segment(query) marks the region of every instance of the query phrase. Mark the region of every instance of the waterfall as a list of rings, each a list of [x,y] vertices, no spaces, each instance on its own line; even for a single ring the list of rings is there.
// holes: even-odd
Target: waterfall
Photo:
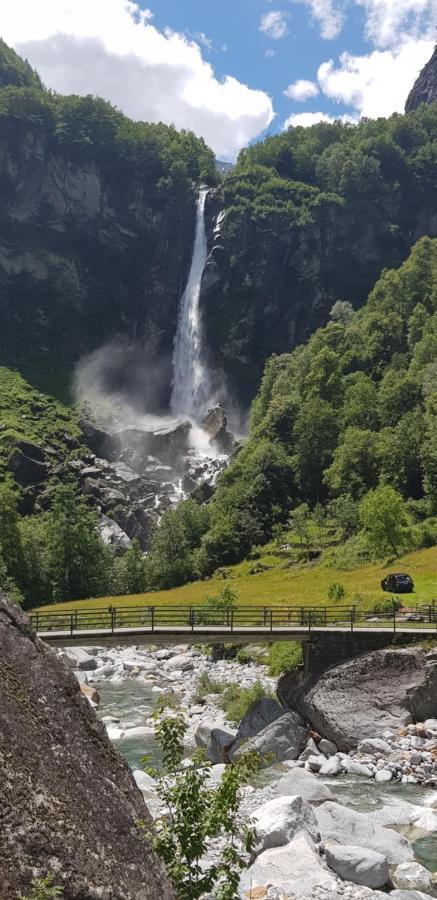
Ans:
[[[207,241],[205,225],[205,205],[208,189],[199,190],[197,206],[194,246],[188,281],[180,302],[177,329],[175,340],[173,360],[173,378],[171,402],[171,411],[178,416],[187,416],[196,421],[205,410],[210,394],[210,388],[208,372],[202,361],[202,340],[199,304],[201,281],[207,258]]]

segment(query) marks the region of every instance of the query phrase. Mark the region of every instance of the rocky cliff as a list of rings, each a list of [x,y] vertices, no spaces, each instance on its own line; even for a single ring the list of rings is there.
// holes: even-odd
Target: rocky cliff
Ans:
[[[411,91],[407,99],[404,111],[409,112],[424,103],[431,104],[437,101],[437,45],[431,58],[422,70]]]
[[[0,819],[2,839],[0,843],[0,900],[14,900],[19,894],[26,893],[33,878],[53,873],[57,884],[63,887],[65,900],[170,900],[173,894],[157,858],[137,826],[139,819],[150,825],[150,817],[126,763],[109,742],[105,731],[79,689],[79,683],[61,659],[35,636],[24,614],[0,595],[0,643],[2,650],[0,665]]]

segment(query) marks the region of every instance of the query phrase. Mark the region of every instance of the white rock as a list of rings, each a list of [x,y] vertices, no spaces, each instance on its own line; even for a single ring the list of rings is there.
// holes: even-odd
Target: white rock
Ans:
[[[142,737],[153,736],[155,732],[154,728],[145,726],[135,726],[131,727],[129,726],[125,726],[124,734],[124,738],[127,739]]]
[[[308,757],[305,764],[305,768],[312,772],[319,772],[324,762],[328,760],[322,754],[318,754],[314,755]]]
[[[367,738],[359,742],[357,749],[359,753],[378,754],[387,754],[391,752],[392,748],[388,742],[380,738],[375,738],[371,739]]]
[[[319,855],[315,849],[313,841],[307,834],[300,832],[292,841],[283,847],[265,850],[248,869],[243,872],[240,884],[242,895],[251,890],[268,885],[284,889],[287,893],[301,897],[311,897],[317,888],[321,888],[335,895],[336,881],[322,863]]]
[[[173,672],[177,670],[182,672],[191,670],[194,666],[193,659],[185,654],[179,654],[174,656],[167,660],[165,664],[165,669]]]
[[[428,738],[433,738],[437,737],[437,721],[437,718],[427,719],[424,723],[425,732]]]
[[[319,832],[315,815],[311,806],[299,796],[281,796],[267,802],[253,812],[251,817],[256,829],[255,852],[258,854],[268,849],[285,845],[291,841],[298,832],[304,831],[316,842],[319,838]]]
[[[299,755],[306,736],[303,720],[298,713],[290,711],[281,716],[261,730],[258,734],[248,740],[240,750],[238,742],[228,755],[231,761],[243,752],[254,751],[258,753],[261,759],[270,763],[275,760],[280,761],[287,759],[296,759]]]
[[[110,726],[106,726],[107,734],[109,739],[114,742],[120,740],[125,736],[125,732],[121,729],[114,726],[108,725]]]
[[[299,760],[307,761],[311,756],[316,756],[320,755],[320,753],[316,743],[315,743],[314,739],[310,737],[308,740],[304,750],[300,755]]]
[[[277,784],[275,788],[275,793],[280,796],[289,795],[298,795],[310,803],[321,803],[327,801],[334,800],[334,796],[330,789],[317,777],[304,769],[293,769],[282,777]]]
[[[320,769],[319,774],[322,776],[335,776],[341,773],[343,769],[342,762],[337,756],[332,756],[324,762]]]
[[[386,857],[377,851],[371,850],[353,845],[340,845],[334,844],[326,847],[325,852],[327,861],[330,866],[339,876],[345,880],[374,889],[382,888],[389,880],[389,871]]]
[[[392,882],[396,889],[403,890],[419,890],[427,892],[433,885],[431,873],[424,867],[416,862],[405,862],[399,864],[392,872]]]
[[[430,894],[422,892],[418,890],[395,890],[390,892],[388,896],[389,900],[430,900]]]
[[[378,770],[375,774],[375,781],[378,783],[383,783],[392,781],[393,776],[392,772],[387,769]]]
[[[350,758],[343,759],[343,766],[348,773],[349,774],[364,777],[370,778],[374,775],[369,767],[355,760]]]

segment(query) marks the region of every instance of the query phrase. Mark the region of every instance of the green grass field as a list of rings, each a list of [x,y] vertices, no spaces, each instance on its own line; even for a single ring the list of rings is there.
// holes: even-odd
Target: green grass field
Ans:
[[[290,606],[329,605],[328,588],[331,583],[339,582],[344,586],[346,593],[344,604],[356,603],[362,608],[371,608],[374,602],[384,596],[380,586],[381,578],[390,571],[409,572],[415,583],[415,592],[404,596],[405,606],[431,602],[437,595],[437,546],[428,549],[409,553],[388,566],[381,563],[363,566],[351,571],[341,571],[315,564],[308,564],[286,568],[273,553],[261,557],[259,562],[275,566],[254,576],[249,574],[250,563],[245,562],[226,570],[230,576],[226,579],[216,576],[207,581],[199,581],[170,590],[137,595],[98,598],[87,601],[81,601],[58,604],[56,610],[68,610],[90,606],[96,607],[136,605],[160,605],[185,606],[202,604],[207,596],[217,594],[225,584],[230,584],[238,592],[238,604],[268,606],[279,605]],[[53,610],[53,606],[46,606],[42,609]]]

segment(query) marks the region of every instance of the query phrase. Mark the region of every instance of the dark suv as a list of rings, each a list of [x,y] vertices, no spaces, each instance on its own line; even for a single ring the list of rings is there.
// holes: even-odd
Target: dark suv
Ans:
[[[411,593],[414,589],[414,584],[412,578],[408,574],[398,573],[394,573],[386,576],[381,582],[381,586],[384,591],[403,593]]]

